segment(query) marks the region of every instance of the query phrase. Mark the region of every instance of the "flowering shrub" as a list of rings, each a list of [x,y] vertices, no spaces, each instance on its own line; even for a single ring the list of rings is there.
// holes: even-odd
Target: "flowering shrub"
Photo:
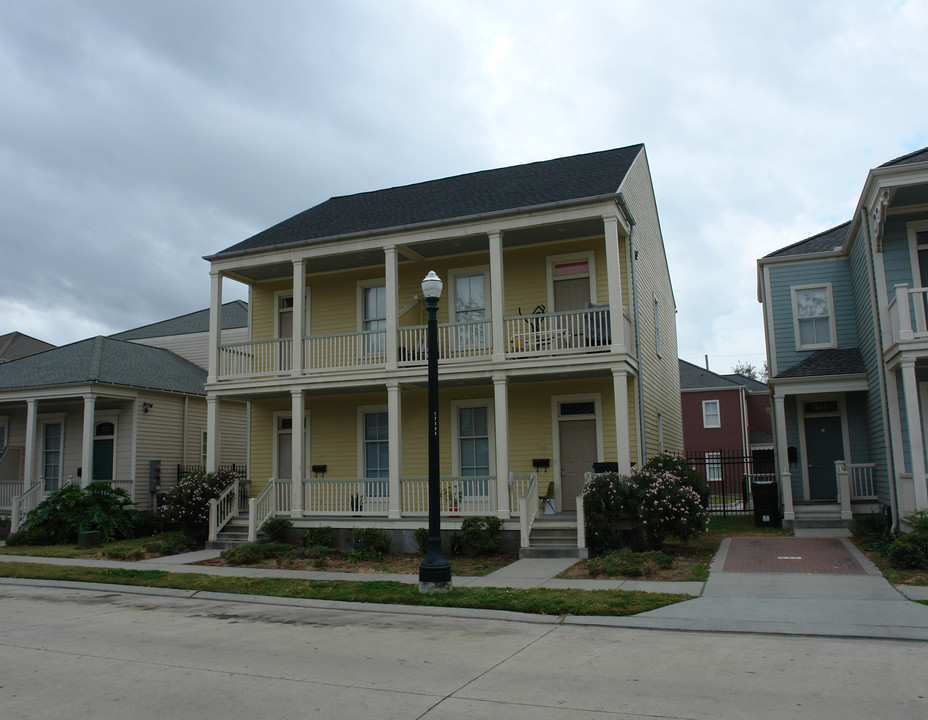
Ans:
[[[199,471],[187,474],[167,494],[161,512],[166,522],[182,530],[188,538],[201,542],[205,541],[208,535],[209,517],[209,500],[216,498],[240,475],[233,471],[222,470],[212,473]]]
[[[596,552],[629,546],[634,547],[641,542],[633,526],[640,522],[640,532],[647,547],[653,550],[659,550],[667,536],[672,535],[685,541],[706,531],[708,523],[707,501],[708,491],[702,478],[688,466],[683,458],[668,454],[661,454],[653,458],[641,468],[636,468],[628,477],[612,473],[593,477],[585,484],[583,493],[588,545]]]

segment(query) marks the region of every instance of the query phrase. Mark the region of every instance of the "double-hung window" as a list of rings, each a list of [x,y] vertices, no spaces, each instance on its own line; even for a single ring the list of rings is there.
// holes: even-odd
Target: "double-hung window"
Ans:
[[[707,400],[702,402],[703,420],[703,428],[719,428],[721,424],[720,421],[720,408],[718,400]]]
[[[364,478],[389,478],[389,448],[388,415],[386,411],[363,412],[363,438]]]
[[[458,327],[456,335],[456,350],[480,349],[487,346],[486,325],[482,322],[487,318],[486,295],[485,289],[486,283],[485,275],[482,271],[474,273],[454,275],[454,318],[457,323],[477,323]]]
[[[835,347],[835,340],[833,300],[831,284],[815,286],[798,286],[792,288],[793,307],[797,350],[817,349]]]
[[[42,475],[44,482],[44,490],[49,493],[56,490],[60,487],[61,473],[61,466],[62,436],[63,424],[59,422],[46,422],[43,427],[42,444]]]
[[[365,334],[362,341],[363,356],[383,356],[385,347],[386,313],[386,290],[385,285],[374,285],[361,287],[361,329]]]

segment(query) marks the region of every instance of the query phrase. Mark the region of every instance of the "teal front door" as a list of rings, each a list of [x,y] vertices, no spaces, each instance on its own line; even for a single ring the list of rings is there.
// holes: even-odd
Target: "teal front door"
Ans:
[[[93,466],[92,479],[94,482],[99,481],[106,481],[108,482],[113,480],[113,460],[114,440],[111,438],[107,439],[95,439],[93,445]]]
[[[806,417],[805,422],[805,432],[809,479],[809,500],[837,500],[837,485],[835,467],[835,461],[843,459],[844,451],[840,417]]]

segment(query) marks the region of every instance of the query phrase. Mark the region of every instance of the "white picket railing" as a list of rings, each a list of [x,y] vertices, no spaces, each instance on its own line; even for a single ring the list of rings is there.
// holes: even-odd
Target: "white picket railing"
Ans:
[[[376,366],[383,365],[385,360],[385,331],[380,330],[312,336],[305,339],[304,346],[304,370],[326,370]]]
[[[478,476],[474,477],[444,477],[439,480],[440,512],[447,516],[470,515],[487,515],[495,512],[496,482],[495,476]],[[401,483],[401,507],[404,515],[420,515],[428,513],[428,478],[402,478]]]
[[[292,499],[291,481],[288,479],[270,478],[269,484],[273,485],[276,499],[275,504],[278,512],[289,512],[291,508],[291,497]]]
[[[15,495],[12,499],[11,525],[10,529],[11,533],[19,530],[28,513],[38,505],[44,495],[42,481],[32,485],[30,489],[21,495]]]
[[[220,496],[209,500],[209,533],[208,538],[210,542],[216,541],[221,530],[238,512],[238,504],[239,480],[235,479],[228,487],[224,489]]]
[[[537,484],[537,474],[533,473],[526,475],[515,475],[510,472],[508,481],[509,491],[509,504],[511,516],[519,516],[519,499],[524,496],[533,480]]]
[[[928,288],[910,288],[905,284],[894,285],[895,295],[889,306],[892,329],[895,341],[908,341],[928,338]]]
[[[11,513],[13,505],[13,501],[14,497],[21,493],[23,487],[23,483],[20,479],[13,481],[0,481],[0,513]]]
[[[509,344],[507,351],[508,357],[584,352],[599,349],[609,349],[612,337],[609,307],[596,307],[583,310],[509,317],[505,318],[505,331]]]
[[[314,478],[303,480],[303,512],[309,514],[342,515],[386,515],[389,508],[389,481],[385,478],[378,479],[373,478],[325,479]]]
[[[847,465],[847,469],[850,475],[850,488],[852,500],[869,500],[876,499],[877,495],[873,478],[874,463],[852,463]]]
[[[533,475],[532,479],[524,495],[519,498],[520,536],[521,547],[526,548],[530,547],[530,539],[531,531],[538,513],[539,508],[538,487],[537,476]]]
[[[248,542],[257,542],[257,533],[267,518],[273,517],[277,509],[277,495],[276,484],[272,477],[268,483],[256,497],[248,499]]]
[[[280,339],[276,339],[221,345],[219,349],[219,377],[224,378],[243,378],[266,375],[271,375],[289,372],[292,366],[292,339],[288,338]]]
[[[470,360],[486,358],[492,356],[492,328],[489,319],[469,322],[443,323],[437,325],[437,336],[440,362]],[[398,339],[399,359],[401,365],[421,365],[427,362],[427,326],[399,327]]]

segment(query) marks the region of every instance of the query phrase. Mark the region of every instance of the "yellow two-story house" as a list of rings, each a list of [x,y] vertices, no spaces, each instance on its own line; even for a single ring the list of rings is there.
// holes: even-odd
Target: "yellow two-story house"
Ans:
[[[421,281],[433,269],[444,282],[438,310],[442,512],[447,518],[496,514],[517,530],[520,497],[544,512],[572,519],[586,474],[598,463],[613,463],[622,472],[661,450],[683,451],[674,301],[645,148],[637,145],[330,199],[211,256],[211,339],[208,383],[208,465],[216,466],[220,453],[219,400],[233,398],[250,404],[249,487],[261,518],[273,513],[293,518],[295,525],[377,526],[400,530],[422,526],[427,512],[427,457],[426,316]],[[246,342],[220,343],[223,280],[248,286],[250,339]]]

